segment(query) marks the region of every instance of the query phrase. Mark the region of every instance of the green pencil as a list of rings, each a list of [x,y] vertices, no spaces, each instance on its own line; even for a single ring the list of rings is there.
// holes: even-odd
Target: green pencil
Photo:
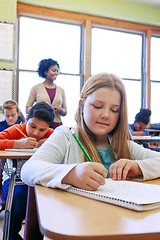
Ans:
[[[74,132],[73,129],[70,128],[72,133],[72,134],[81,148],[83,151],[85,155],[90,162],[93,162],[91,158],[87,152],[78,138]]]

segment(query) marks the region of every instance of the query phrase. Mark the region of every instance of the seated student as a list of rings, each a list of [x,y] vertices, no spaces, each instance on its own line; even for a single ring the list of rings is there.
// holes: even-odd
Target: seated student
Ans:
[[[149,131],[146,128],[147,124],[148,126],[150,115],[151,115],[151,111],[149,109],[141,108],[139,113],[136,114],[134,123],[129,125],[130,126],[131,134],[135,136],[145,136],[149,135]]]
[[[54,130],[49,128],[49,125],[53,122],[54,118],[54,109],[48,104],[44,102],[39,102],[32,107],[29,112],[28,117],[27,123],[20,124],[16,125],[27,137],[26,139],[15,127],[15,125],[8,128],[0,133],[0,149],[3,150],[7,148],[32,149],[36,147],[39,148],[44,142],[53,132]],[[22,222],[25,218],[27,198],[27,185],[15,185],[14,192],[11,213],[11,220],[10,225],[9,240],[13,240],[22,239],[20,235],[18,234],[21,229]],[[2,193],[6,200],[8,192],[9,184],[10,180],[7,174],[3,171],[4,175],[3,174]],[[11,164],[10,160],[6,160],[9,166]],[[19,168],[19,166],[16,167]]]
[[[81,92],[76,118],[77,125],[73,127],[59,126],[41,147],[23,166],[21,172],[21,178],[28,185],[33,186],[37,183],[47,187],[67,189],[71,185],[87,190],[97,190],[99,186],[105,184],[105,178],[109,177],[115,180],[125,180],[126,178],[139,176],[144,180],[160,177],[160,153],[146,149],[132,141],[129,133],[127,113],[127,104],[125,88],[122,80],[113,74],[101,73],[90,77],[85,83]],[[75,134],[87,152],[85,155],[78,143]],[[93,162],[88,161],[88,154]]]
[[[15,124],[20,124],[20,123],[25,121],[25,119],[19,119],[20,115],[20,110],[19,110],[17,102],[13,100],[9,100],[5,101],[2,107],[2,110],[5,117],[5,120],[1,121],[0,122],[0,132]]]

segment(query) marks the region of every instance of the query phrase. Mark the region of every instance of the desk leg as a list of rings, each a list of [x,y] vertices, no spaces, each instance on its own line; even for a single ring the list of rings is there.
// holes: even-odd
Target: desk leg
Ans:
[[[11,212],[12,202],[14,190],[16,175],[16,170],[17,172],[16,168],[13,168],[12,171],[10,181],[8,193],[7,198],[5,210],[4,222],[3,229],[3,240],[7,240],[9,239],[9,235],[10,221]]]

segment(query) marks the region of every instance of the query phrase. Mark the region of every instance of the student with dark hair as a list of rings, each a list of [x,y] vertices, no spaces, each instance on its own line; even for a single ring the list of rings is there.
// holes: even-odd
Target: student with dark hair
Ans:
[[[10,149],[15,148],[24,149],[28,149],[39,148],[44,142],[55,130],[49,128],[49,125],[53,122],[54,116],[54,109],[48,104],[44,102],[39,102],[32,107],[29,112],[28,117],[27,123],[13,125],[0,133],[0,149],[3,150],[7,148]],[[14,192],[11,213],[11,217],[9,235],[9,240],[17,240],[22,239],[18,232],[21,230],[22,222],[25,218],[26,211],[27,197],[27,189],[28,189],[26,185],[15,185]],[[8,192],[10,179],[8,175],[3,170],[2,194],[6,200]],[[8,158],[7,163],[10,169],[11,162]],[[22,168],[18,164],[17,169]]]
[[[55,111],[55,116],[54,120],[50,126],[50,127],[54,129],[62,124],[61,116],[65,116],[67,114],[66,99],[64,90],[60,87],[55,84],[56,79],[59,74],[60,67],[57,61],[49,58],[48,59],[44,59],[39,62],[38,73],[39,77],[40,77],[45,79],[43,83],[40,83],[32,87],[26,105],[26,113],[28,114],[29,111],[35,102],[45,101],[53,107]]]
[[[133,124],[129,125],[130,126],[131,134],[136,136],[140,136],[149,135],[149,133],[147,129],[146,128],[147,124],[148,126],[150,116],[151,114],[151,110],[143,108],[142,109],[141,107],[140,112],[137,113],[135,117],[135,120]]]

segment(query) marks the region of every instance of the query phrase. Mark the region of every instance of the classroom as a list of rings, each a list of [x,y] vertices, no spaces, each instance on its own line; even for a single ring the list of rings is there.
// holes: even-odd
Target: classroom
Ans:
[[[38,76],[37,71],[39,60],[46,58],[51,58],[57,60],[60,65],[60,73],[57,80],[57,84],[64,89],[66,95],[67,107],[67,115],[61,118],[64,125],[75,125],[74,118],[79,99],[79,95],[83,85],[91,75],[97,74],[103,72],[110,72],[118,75],[123,79],[127,94],[128,114],[128,123],[133,124],[136,113],[142,108],[147,108],[151,110],[150,124],[160,122],[158,107],[160,100],[159,88],[160,90],[160,70],[159,66],[160,58],[160,1],[134,0],[61,0],[57,1],[53,0],[0,0],[0,79],[1,83],[0,102],[0,120],[3,120],[2,108],[3,102],[9,99],[13,99],[17,101],[20,109],[25,117],[26,113],[26,104],[31,88],[42,81]],[[141,239],[148,239],[151,237],[158,240],[159,234],[157,237],[153,234]],[[37,188],[38,194],[42,190]],[[154,233],[160,230],[155,228]],[[141,225],[145,225],[145,220]],[[160,140],[158,136],[158,145]],[[137,232],[143,235],[145,233]],[[2,33],[6,34],[5,38]],[[119,216],[122,212],[118,212]],[[134,239],[134,235],[130,239]],[[57,196],[60,197],[57,191]]]
[[[64,120],[64,124],[74,123],[74,114],[78,100],[77,96],[84,82],[92,75],[96,73],[105,71],[117,74],[124,79],[125,86],[128,93],[128,115],[129,123],[133,123],[135,114],[139,111],[140,107],[151,109],[152,113],[151,118],[151,123],[159,122],[159,114],[155,103],[159,102],[159,96],[158,91],[160,82],[158,62],[160,57],[159,48],[154,48],[154,44],[159,47],[160,37],[160,8],[153,5],[148,5],[131,1],[125,1],[117,0],[111,1],[101,0],[99,4],[95,1],[75,1],[59,1],[58,4],[51,0],[39,1],[35,0],[31,1],[5,1],[1,0],[0,9],[1,20],[15,23],[16,32],[14,32],[15,56],[11,62],[4,59],[0,60],[0,68],[16,70],[12,79],[12,86],[8,90],[11,97],[18,101],[19,107],[25,116],[25,106],[31,87],[42,80],[37,75],[37,64],[41,59],[49,57],[57,59],[60,64],[60,73],[57,84],[62,85],[65,90],[68,107],[71,103],[73,107],[68,109],[68,113]],[[57,40],[53,40],[53,44],[59,44],[60,48],[56,48],[50,57],[50,48],[45,47],[51,44],[47,38],[47,43],[39,52],[37,41],[40,41],[40,45],[44,44],[44,37],[42,38],[41,29],[46,28],[49,24],[56,29]],[[28,44],[35,57],[31,57],[26,44]],[[74,90],[71,95],[69,86],[73,86]],[[35,26],[30,30],[26,26],[33,25]],[[1,106],[6,99],[1,98]],[[105,41],[109,44],[109,48],[106,47]],[[64,33],[61,37],[61,28]],[[36,35],[34,32],[34,27],[36,28]],[[60,59],[63,53],[63,60]],[[30,38],[25,37],[30,34]],[[101,48],[106,48],[104,52]],[[41,27],[39,31],[39,24]]]

